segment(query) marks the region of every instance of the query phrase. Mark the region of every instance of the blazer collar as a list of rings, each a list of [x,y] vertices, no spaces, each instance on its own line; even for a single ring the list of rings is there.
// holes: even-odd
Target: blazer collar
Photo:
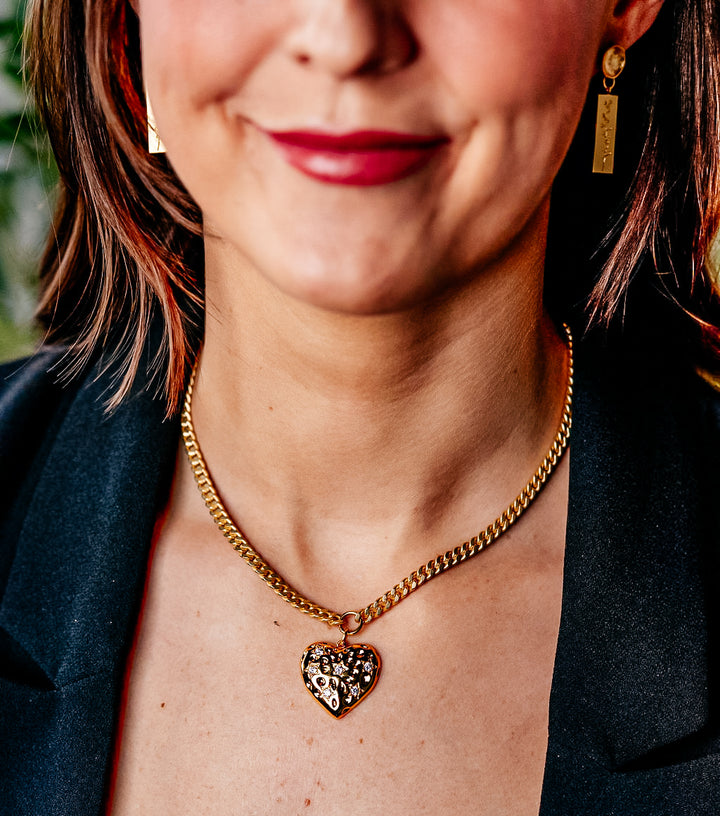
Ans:
[[[29,505],[0,610],[0,625],[25,651],[56,688],[101,671],[122,672],[143,590],[146,563],[156,515],[167,494],[178,441],[178,421],[164,421],[164,404],[138,386],[112,415],[105,415],[103,408],[108,380],[92,372],[73,398],[49,451]]]
[[[624,364],[580,352],[571,446],[570,492],[562,616],[551,699],[549,759],[579,755],[606,768],[629,768],[639,759],[699,730],[707,721],[707,637],[701,564],[702,506],[710,497],[703,497],[698,462],[702,438],[695,400],[687,394],[698,391],[688,375],[662,376],[633,361]]]
[[[675,381],[675,392],[658,386],[650,372],[601,363],[580,351],[571,446],[570,498],[562,616],[551,699],[549,758],[572,751],[606,767],[620,767],[701,728],[707,719],[707,641],[700,565],[698,506],[702,500],[697,475],[698,421],[681,399],[686,384]],[[49,452],[28,510],[0,611],[0,623],[57,687],[98,672],[122,672],[140,604],[154,522],[169,487],[179,435],[178,420],[163,421],[164,405],[139,387],[114,414],[106,417],[99,407],[105,395],[102,381],[89,379],[73,399]]]

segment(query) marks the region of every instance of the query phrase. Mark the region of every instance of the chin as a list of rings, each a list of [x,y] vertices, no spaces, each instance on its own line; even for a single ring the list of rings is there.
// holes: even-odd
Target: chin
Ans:
[[[295,273],[282,280],[275,279],[273,283],[291,298],[318,309],[339,314],[363,316],[388,314],[408,310],[442,294],[443,283],[428,270],[420,269],[409,273],[407,265],[401,269],[392,269],[378,263],[361,268],[341,269],[335,264],[319,269],[315,267],[314,274],[307,274],[299,279]],[[383,270],[382,275],[377,272],[381,266]]]
[[[428,294],[414,291],[406,291],[390,286],[339,286],[337,280],[325,284],[299,285],[295,284],[284,288],[285,293],[295,300],[317,309],[338,314],[361,316],[381,315],[405,310],[422,301],[427,299]]]

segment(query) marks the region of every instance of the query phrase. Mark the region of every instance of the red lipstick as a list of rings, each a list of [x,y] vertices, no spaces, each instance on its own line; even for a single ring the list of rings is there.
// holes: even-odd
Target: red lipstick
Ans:
[[[306,175],[323,182],[353,186],[372,186],[390,183],[408,176],[425,166],[450,140],[446,137],[439,137],[379,131],[363,131],[339,135],[316,132],[291,131],[287,132],[266,132],[271,140],[277,145],[288,163]]]

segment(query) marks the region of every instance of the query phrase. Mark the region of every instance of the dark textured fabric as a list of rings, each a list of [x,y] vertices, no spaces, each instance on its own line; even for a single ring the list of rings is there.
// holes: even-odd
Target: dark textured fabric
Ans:
[[[720,695],[717,674],[717,550],[720,543],[717,502],[720,473],[719,419],[716,398],[696,380],[671,372],[663,383],[662,373],[635,360],[629,365],[599,366],[588,358],[579,368],[572,452],[563,606],[550,709],[550,731],[542,814],[596,814],[626,816],[720,813],[720,723],[716,711]]]
[[[24,365],[14,376],[2,370],[7,392],[0,397],[0,420],[4,474],[11,477],[22,464],[23,450],[31,449],[40,461],[31,466],[25,484],[11,488],[21,509],[7,512],[0,524],[6,574],[0,607],[0,747],[0,801],[3,814],[19,816],[99,814],[108,773],[126,657],[136,623],[155,516],[168,488],[178,439],[177,422],[163,422],[164,406],[139,389],[110,417],[103,410],[107,381],[92,371],[81,388],[63,393],[41,369],[51,360],[46,359]],[[37,421],[50,416],[49,426]]]
[[[697,378],[636,359],[623,361],[580,349],[570,464],[570,496],[562,615],[550,707],[550,729],[541,816],[720,814],[720,723],[718,719],[717,624],[720,458],[720,401]],[[178,422],[163,422],[163,406],[139,387],[114,415],[105,418],[102,408],[106,379],[91,372],[79,386],[61,390],[47,371],[54,357],[49,353],[26,364],[8,379],[9,368],[0,372],[0,448],[4,484],[0,539],[0,813],[15,816],[97,816],[101,811],[108,779],[125,662],[137,619],[154,521],[169,487],[178,439]]]

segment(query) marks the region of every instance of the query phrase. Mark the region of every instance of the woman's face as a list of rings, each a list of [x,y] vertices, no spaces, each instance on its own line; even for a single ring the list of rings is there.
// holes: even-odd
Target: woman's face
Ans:
[[[540,210],[574,132],[613,6],[604,0],[139,0],[145,79],[169,160],[203,212],[209,251],[258,273],[262,280],[299,299],[331,309],[360,314],[393,310],[433,296],[479,273],[483,265],[508,249],[532,216]]]

